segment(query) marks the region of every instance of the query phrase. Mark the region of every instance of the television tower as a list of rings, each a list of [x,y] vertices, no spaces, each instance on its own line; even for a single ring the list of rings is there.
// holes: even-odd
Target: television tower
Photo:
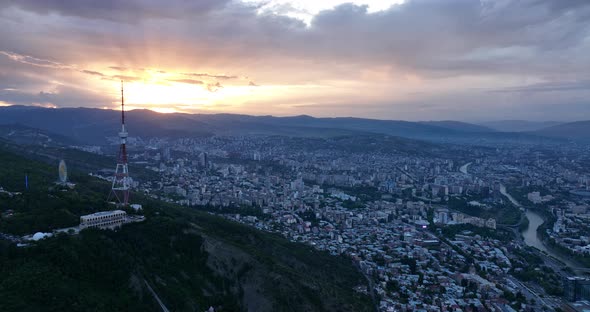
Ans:
[[[124,206],[128,205],[130,185],[130,179],[128,169],[128,160],[126,149],[126,143],[128,135],[125,125],[123,82],[121,80],[121,132],[119,132],[120,142],[120,146],[115,173],[113,178],[112,187],[108,198],[109,202],[112,199],[116,200],[117,204]]]

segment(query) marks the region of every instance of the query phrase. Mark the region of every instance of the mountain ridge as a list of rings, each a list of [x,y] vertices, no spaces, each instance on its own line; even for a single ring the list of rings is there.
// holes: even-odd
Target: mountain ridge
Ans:
[[[535,134],[544,136],[548,137],[552,137],[566,139],[577,140],[590,141],[590,120],[585,121],[579,121],[567,123],[560,124],[544,128],[538,130],[533,132]]]
[[[429,141],[462,143],[511,140],[515,141],[538,140],[542,141],[541,133],[526,132],[520,133],[502,132],[479,125],[457,121],[425,121],[417,122],[398,120],[386,120],[351,117],[315,117],[304,115],[277,117],[268,115],[258,116],[225,113],[219,114],[158,113],[147,109],[139,109],[126,112],[130,133],[144,137],[189,137],[219,135],[272,135],[310,137],[332,137],[350,135],[382,134]],[[48,108],[21,106],[14,107],[0,107],[0,124],[11,124],[16,123],[68,137],[75,140],[95,144],[105,144],[108,138],[116,138],[120,122],[120,112],[116,110],[109,110],[93,108]]]
[[[479,125],[493,129],[497,131],[506,132],[527,132],[534,131],[564,123],[566,122],[550,121],[541,121],[513,120],[497,120],[499,121],[494,121],[479,123]]]

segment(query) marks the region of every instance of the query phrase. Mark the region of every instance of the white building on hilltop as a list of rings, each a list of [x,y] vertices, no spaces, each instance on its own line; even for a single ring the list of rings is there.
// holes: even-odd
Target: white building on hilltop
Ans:
[[[126,220],[127,215],[125,211],[119,210],[115,210],[113,211],[107,211],[97,212],[89,215],[85,215],[80,217],[80,229],[90,228],[111,229],[117,228],[122,226]]]

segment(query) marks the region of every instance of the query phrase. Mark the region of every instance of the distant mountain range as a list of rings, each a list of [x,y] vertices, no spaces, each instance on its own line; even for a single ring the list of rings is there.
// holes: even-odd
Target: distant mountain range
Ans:
[[[490,127],[457,121],[452,121],[449,120],[445,121],[424,121],[419,123],[427,125],[435,126],[459,131],[468,132],[495,132],[496,130]]]
[[[482,125],[501,132],[519,132],[538,136],[578,141],[590,141],[590,121],[563,122],[547,121],[538,122],[521,120],[506,120],[502,121],[499,121],[483,123]]]
[[[541,129],[534,132],[535,134],[549,137],[564,138],[575,140],[590,140],[590,121],[579,121],[575,122],[560,124]]]
[[[286,117],[240,115],[236,114],[184,114],[180,113],[164,114],[146,110],[133,110],[126,113],[129,131],[132,136],[173,138],[218,135],[275,135],[297,137],[331,137],[374,134],[382,134],[438,142],[466,143],[507,142],[552,142],[563,139],[590,140],[589,122],[572,123],[539,128],[529,125],[529,130],[521,132],[504,132],[511,124],[513,129],[524,129],[527,122],[508,121],[491,124],[479,125],[456,121],[434,121],[414,122],[395,120],[380,120],[348,117],[328,118],[317,118],[305,115]],[[25,106],[0,107],[0,125],[19,125],[37,129],[76,141],[81,144],[100,145],[107,143],[109,138],[116,139],[120,125],[120,112],[113,110],[82,108],[69,108],[53,109]],[[504,128],[500,128],[499,124],[504,124]]]
[[[503,120],[499,121],[495,121],[482,123],[481,125],[487,128],[497,130],[495,131],[510,132],[524,132],[535,131],[561,124],[560,122],[552,121],[544,121],[540,122],[521,120]]]
[[[0,139],[23,145],[43,145],[47,146],[66,145],[70,145],[76,143],[76,141],[72,140],[65,136],[54,134],[46,131],[17,124],[13,125],[4,125],[0,124]]]
[[[84,108],[71,108],[53,109],[25,106],[0,107],[0,124],[16,124],[39,129],[67,137],[80,143],[93,144],[104,144],[107,137],[116,137],[120,127],[120,111]],[[133,125],[133,129],[136,135],[140,133],[145,137],[162,137],[210,135],[213,133],[205,131],[206,127],[194,120],[175,114],[161,114],[148,110],[134,110],[127,113]]]

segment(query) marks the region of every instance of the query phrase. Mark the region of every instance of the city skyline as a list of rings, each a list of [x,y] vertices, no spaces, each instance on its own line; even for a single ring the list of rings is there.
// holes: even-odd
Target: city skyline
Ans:
[[[36,105],[50,107],[87,107],[116,109],[119,80],[125,80],[128,108],[146,108],[161,112],[218,113],[289,116],[303,114],[322,117],[350,116],[381,119],[486,121],[507,119],[575,121],[590,113],[587,101],[590,90],[588,53],[590,49],[590,4],[586,1],[472,1],[462,0],[442,1],[422,0],[390,1],[327,1],[320,4],[310,1],[201,1],[189,4],[183,1],[164,6],[155,1],[132,1],[125,4],[59,1],[5,1],[0,7],[0,105]]]

